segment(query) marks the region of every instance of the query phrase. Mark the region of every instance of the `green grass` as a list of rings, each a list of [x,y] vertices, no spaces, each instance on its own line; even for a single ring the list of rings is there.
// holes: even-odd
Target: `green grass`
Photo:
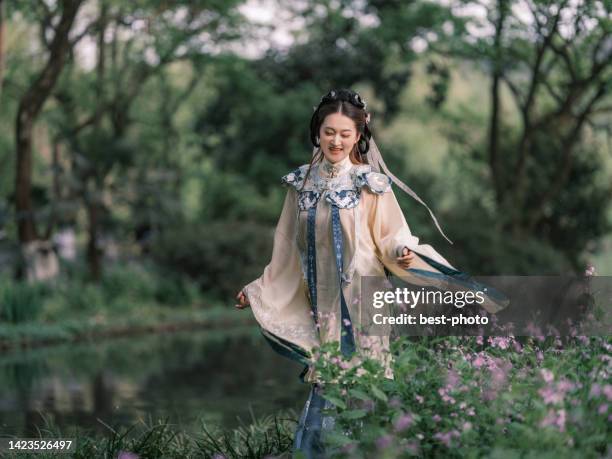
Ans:
[[[203,458],[251,459],[276,456],[289,452],[292,445],[293,433],[296,423],[295,412],[271,417],[266,417],[230,431],[223,431],[203,424],[200,435],[188,435],[175,429],[164,420],[150,425],[135,425],[129,428],[116,431],[110,427],[107,435],[92,435],[86,431],[76,430],[62,432],[58,429],[50,426],[43,430],[41,437],[50,439],[67,438],[75,439],[76,451],[70,456],[76,459],[116,459],[121,452],[136,454],[140,459],[151,458],[170,459]],[[56,454],[38,454],[16,453],[1,457],[18,459],[27,458],[47,459],[67,456]]]
[[[230,300],[226,303],[208,298],[189,280],[157,271],[145,265],[119,265],[107,270],[100,284],[89,283],[84,277],[81,267],[75,265],[63,273],[61,277],[51,284],[35,284],[19,283],[6,278],[0,279],[0,319],[0,349],[21,346],[31,346],[128,334],[212,326],[231,323],[242,324],[251,316],[237,316]]]

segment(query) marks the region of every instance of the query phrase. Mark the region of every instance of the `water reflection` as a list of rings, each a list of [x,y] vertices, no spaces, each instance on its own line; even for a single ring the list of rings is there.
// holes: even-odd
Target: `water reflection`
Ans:
[[[308,394],[308,387],[297,379],[301,366],[274,353],[255,328],[228,331],[204,331],[142,336],[86,344],[55,346],[0,355],[0,433],[18,436],[35,436],[49,425],[67,434],[74,426],[100,432],[108,432],[108,427],[130,426],[139,422],[166,419],[178,429],[194,433],[199,432],[200,419],[229,428],[251,420],[251,413],[257,417],[275,413],[280,409],[300,410]]]

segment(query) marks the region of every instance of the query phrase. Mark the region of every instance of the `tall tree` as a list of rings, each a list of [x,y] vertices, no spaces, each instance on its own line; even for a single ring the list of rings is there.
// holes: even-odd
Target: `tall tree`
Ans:
[[[0,99],[2,95],[2,89],[4,74],[4,60],[5,59],[4,52],[4,40],[5,18],[5,7],[4,0],[0,0]]]
[[[62,138],[69,147],[68,152],[73,158],[74,170],[80,184],[76,190],[82,200],[88,216],[87,258],[92,279],[99,280],[102,274],[102,250],[101,236],[103,223],[109,216],[108,202],[104,202],[103,196],[108,196],[108,185],[113,175],[118,175],[135,166],[142,167],[146,161],[140,158],[150,155],[131,132],[139,123],[134,110],[142,93],[157,79],[163,80],[170,66],[181,61],[188,70],[192,62],[193,75],[185,90],[172,89],[176,93],[172,96],[147,93],[155,100],[166,99],[167,105],[161,108],[159,127],[170,140],[173,135],[171,118],[193,90],[204,74],[202,65],[210,51],[205,50],[211,41],[218,46],[236,37],[236,30],[243,22],[235,7],[241,0],[234,0],[211,5],[207,2],[175,1],[160,5],[156,2],[139,4],[117,3],[99,0],[97,27],[91,34],[96,43],[96,65],[93,73],[84,75],[77,65],[57,93],[57,100],[61,104],[63,115],[59,126]],[[75,79],[87,78],[91,83],[80,96],[85,102],[74,94]],[[166,154],[172,155],[171,144],[169,148]],[[142,173],[152,172],[145,168]]]
[[[43,22],[43,35],[46,36],[47,24],[58,24],[49,26],[53,31],[53,37],[48,46],[48,56],[42,69],[38,75],[26,89],[19,102],[15,124],[16,154],[16,167],[15,200],[18,236],[22,249],[28,251],[39,237],[34,216],[34,210],[31,197],[32,181],[32,153],[33,129],[37,118],[56,84],[65,64],[67,58],[74,43],[70,39],[70,33],[83,0],[64,0],[58,3],[56,11],[48,11]],[[46,256],[50,253],[45,250]],[[31,259],[35,262],[36,256]]]

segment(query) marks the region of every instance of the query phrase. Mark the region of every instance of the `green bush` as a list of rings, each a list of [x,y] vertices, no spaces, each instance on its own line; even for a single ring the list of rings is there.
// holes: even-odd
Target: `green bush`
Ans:
[[[65,304],[68,311],[76,312],[89,311],[94,311],[104,309],[108,304],[104,294],[98,285],[75,282],[70,282],[60,287],[58,292]]]
[[[156,237],[152,246],[152,254],[155,260],[169,270],[188,275],[198,283],[203,292],[225,299],[233,297],[239,288],[258,277],[269,260],[271,253],[273,238],[273,228],[268,226],[246,221],[223,221],[217,222],[185,225],[168,229]]]
[[[193,303],[199,299],[199,290],[196,284],[183,276],[173,273],[166,273],[168,274],[159,273],[155,291],[155,300],[163,304],[174,305],[188,305]]]
[[[11,281],[3,278],[0,282],[0,319],[13,323],[18,323],[37,320],[42,310],[45,295],[49,288],[42,284],[30,284],[23,282]]]
[[[394,342],[394,380],[386,379],[381,365],[376,361],[364,359],[354,367],[341,357],[337,343],[326,344],[316,354],[316,366],[324,385],[324,396],[334,405],[335,427],[325,438],[332,457],[368,458],[373,457],[405,458],[412,457],[607,457],[609,453],[609,406],[612,388],[609,383],[609,356],[612,348],[609,337],[576,337],[563,340],[551,337],[539,341],[529,338],[518,340],[512,337],[457,337],[400,339]]]
[[[158,280],[150,268],[134,265],[122,265],[116,264],[107,268],[103,275],[100,285],[106,299],[110,303],[120,298],[131,299],[135,301],[150,301],[154,299],[157,287]]]

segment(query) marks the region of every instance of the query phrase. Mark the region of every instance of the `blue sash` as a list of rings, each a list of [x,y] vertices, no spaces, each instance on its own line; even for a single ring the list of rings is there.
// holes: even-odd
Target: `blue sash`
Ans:
[[[335,205],[331,203],[332,219],[332,232],[340,294],[341,306],[341,335],[340,344],[342,354],[346,357],[350,357],[355,351],[355,343],[351,318],[342,288],[343,270],[343,248],[344,244],[339,213],[339,208]],[[315,233],[316,213],[316,205],[308,208],[307,227],[307,279],[312,311],[314,315],[315,324],[318,324],[316,260],[316,237]]]

